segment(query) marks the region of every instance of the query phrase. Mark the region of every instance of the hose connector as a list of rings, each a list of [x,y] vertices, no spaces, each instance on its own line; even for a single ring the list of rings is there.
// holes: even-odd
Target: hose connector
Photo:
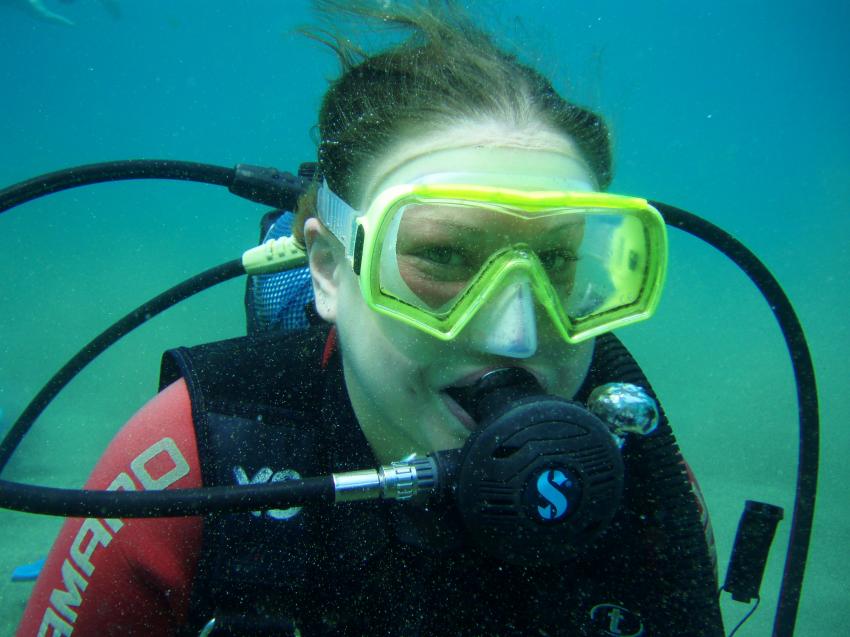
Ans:
[[[242,256],[242,264],[246,274],[252,275],[273,273],[305,265],[308,261],[305,247],[294,236],[285,236],[274,240],[269,240],[260,245],[245,251]]]
[[[306,190],[306,183],[304,178],[270,167],[263,167],[244,163],[236,165],[231,183],[229,185],[230,192],[240,197],[279,209],[294,210],[299,196]]]
[[[418,457],[414,454],[404,459],[382,466],[375,470],[363,470],[333,474],[336,503],[374,499],[384,499],[407,500],[421,493],[432,491],[436,488],[437,480],[436,463],[429,457]]]

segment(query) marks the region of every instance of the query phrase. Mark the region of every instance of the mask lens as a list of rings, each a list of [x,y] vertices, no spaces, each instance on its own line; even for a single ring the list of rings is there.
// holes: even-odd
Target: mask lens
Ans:
[[[524,210],[491,204],[450,201],[422,201],[399,206],[388,219],[379,242],[380,292],[441,320],[446,319],[468,291],[482,281],[498,285],[510,269],[521,266],[530,278],[534,279],[537,298],[573,332],[581,331],[583,325],[618,319],[640,300],[647,283],[647,262],[648,240],[644,224],[629,212],[604,208],[559,208]]]
[[[385,239],[382,254],[382,269],[381,286],[384,291],[418,307],[438,314],[449,310],[481,271],[492,255],[505,247],[508,238],[492,212],[472,206],[448,203],[406,205],[398,210]]]
[[[648,240],[644,226],[635,217],[596,210],[585,213],[585,230],[579,251],[573,289],[565,296],[561,297],[562,305],[573,324],[578,325],[591,318],[596,319],[605,314],[618,315],[625,309],[638,303],[647,282],[647,250]]]

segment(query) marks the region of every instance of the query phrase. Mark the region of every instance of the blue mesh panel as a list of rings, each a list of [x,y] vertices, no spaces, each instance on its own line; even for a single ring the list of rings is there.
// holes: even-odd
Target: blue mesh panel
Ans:
[[[288,331],[305,328],[309,325],[304,307],[314,299],[309,270],[307,266],[268,275],[257,275],[252,277],[253,293],[253,307],[248,309],[253,313],[258,331],[277,329]],[[275,239],[291,234],[291,225],[295,215],[291,213],[284,213],[269,229],[264,240]]]

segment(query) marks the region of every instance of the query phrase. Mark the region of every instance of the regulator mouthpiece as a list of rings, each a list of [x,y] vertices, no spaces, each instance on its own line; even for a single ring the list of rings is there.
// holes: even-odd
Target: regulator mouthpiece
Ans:
[[[450,388],[445,391],[478,423],[492,418],[500,413],[512,402],[532,395],[544,393],[542,388],[534,377],[528,372],[519,368],[503,368],[487,372],[472,386]]]
[[[480,424],[480,429],[471,435],[464,447],[456,471],[455,494],[459,511],[468,532],[479,547],[502,560],[525,566],[548,565],[573,559],[581,554],[609,524],[620,504],[623,487],[623,464],[619,449],[606,424],[580,405],[545,393],[531,374],[517,367],[492,371],[472,387],[452,390],[452,396]]]

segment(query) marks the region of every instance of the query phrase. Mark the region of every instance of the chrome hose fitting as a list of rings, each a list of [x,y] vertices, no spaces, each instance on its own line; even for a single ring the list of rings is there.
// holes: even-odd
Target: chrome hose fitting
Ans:
[[[375,470],[362,470],[343,473],[333,475],[336,503],[383,498],[387,499],[406,500],[420,493],[433,490],[436,486],[436,465],[430,457],[418,457],[414,454],[404,459],[382,466]]]
[[[628,383],[607,383],[596,388],[591,392],[587,406],[589,410],[607,425],[619,447],[623,446],[627,434],[649,435],[658,427],[660,411],[656,401],[642,387]]]

